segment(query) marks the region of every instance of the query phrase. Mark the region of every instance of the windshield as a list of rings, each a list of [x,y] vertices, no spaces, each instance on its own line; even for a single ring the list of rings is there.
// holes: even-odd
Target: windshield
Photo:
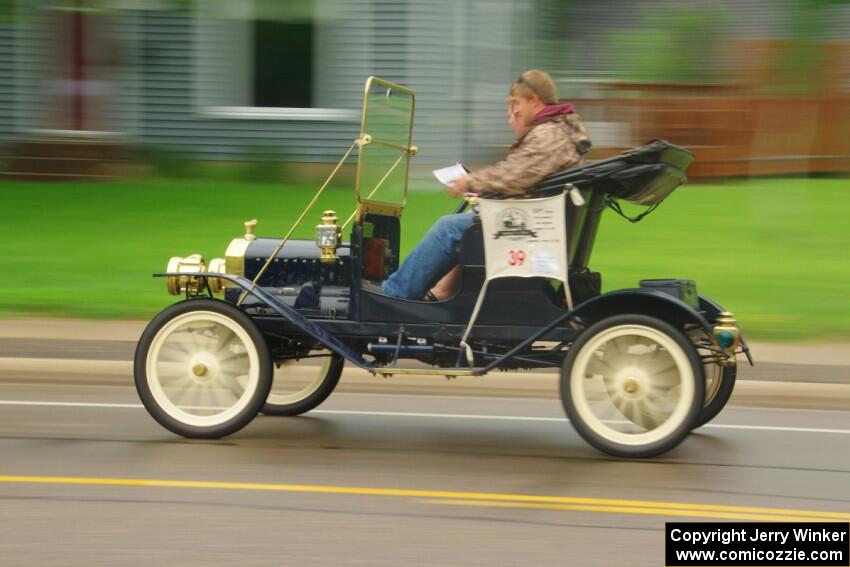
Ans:
[[[370,141],[361,145],[359,151],[356,188],[358,203],[371,203],[399,208],[403,207],[406,199],[408,172],[415,98],[413,92],[408,89],[371,76],[366,84],[361,122],[361,138]]]

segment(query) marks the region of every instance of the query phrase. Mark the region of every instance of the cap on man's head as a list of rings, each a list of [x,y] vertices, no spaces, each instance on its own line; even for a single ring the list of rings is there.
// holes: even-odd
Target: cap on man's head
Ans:
[[[523,72],[520,76],[513,84],[510,91],[510,96],[521,96],[528,98],[534,95],[538,96],[544,104],[556,104],[558,101],[557,90],[555,85],[549,74],[540,70],[535,69]]]

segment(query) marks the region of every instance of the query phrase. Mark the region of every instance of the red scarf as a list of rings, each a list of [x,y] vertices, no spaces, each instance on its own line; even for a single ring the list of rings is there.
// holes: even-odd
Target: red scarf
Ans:
[[[569,103],[564,103],[560,104],[547,105],[534,116],[533,121],[535,123],[549,117],[568,114],[575,112],[575,108],[573,104]]]

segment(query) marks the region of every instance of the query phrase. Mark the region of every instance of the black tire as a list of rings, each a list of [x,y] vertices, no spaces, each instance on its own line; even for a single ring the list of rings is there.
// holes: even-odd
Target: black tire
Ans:
[[[255,417],[267,398],[272,381],[272,364],[267,345],[262,334],[250,318],[227,302],[210,299],[192,299],[175,304],[165,309],[150,322],[143,333],[137,346],[134,358],[134,377],[136,388],[143,404],[152,417],[165,428],[179,435],[190,438],[219,438],[238,432]],[[183,391],[196,389],[211,397],[215,387],[217,393],[228,392],[236,401],[218,415],[194,415],[187,411],[198,408],[188,408],[170,398],[162,382],[163,376],[177,376],[181,383],[190,383]],[[209,328],[221,333],[202,337],[204,340],[217,341],[232,334],[233,338],[222,342],[217,351],[195,344],[193,352],[182,354],[185,349],[174,348],[167,343],[175,329],[180,332],[180,324],[202,325],[205,320],[209,322]],[[245,386],[238,379],[243,376],[223,370],[230,365],[225,362],[238,358],[246,363]],[[198,356],[206,357],[212,367],[209,373],[203,363],[200,370],[205,377],[194,375],[198,363],[191,360]],[[177,369],[176,373],[160,373],[157,364],[162,363],[173,363]],[[166,347],[177,353],[169,359],[162,355],[156,361],[148,359],[159,354]],[[245,354],[233,354],[234,349],[245,348]],[[230,352],[219,354],[226,345]],[[173,360],[185,355],[186,360]],[[171,342],[178,346],[185,343]],[[149,367],[154,371],[149,376]],[[237,388],[243,388],[239,394]]]
[[[321,373],[316,382],[307,388],[288,397],[295,398],[284,403],[275,403],[275,394],[273,388],[261,410],[263,414],[273,416],[296,416],[307,412],[317,407],[326,400],[334,390],[339,382],[344,365],[344,360],[340,355],[332,354],[327,359],[327,366],[318,367],[317,372]]]
[[[563,363],[560,386],[561,398],[566,414],[579,435],[595,448],[605,453],[622,458],[642,458],[656,456],[671,450],[687,437],[699,416],[703,406],[705,383],[702,363],[695,349],[683,333],[663,320],[640,314],[624,314],[610,317],[596,322],[582,332],[571,346]],[[668,351],[675,368],[683,369],[688,373],[686,384],[679,373],[681,399],[668,417],[652,430],[632,437],[607,426],[601,421],[591,417],[587,399],[576,399],[573,389],[573,372],[586,373],[593,362],[590,357],[608,342],[595,346],[592,341],[629,335],[633,330],[635,337],[645,332],[668,344],[663,348],[656,342],[656,352]],[[614,384],[615,379],[611,377],[611,386],[603,375],[607,396],[613,391],[620,395],[639,395],[632,392],[650,392],[653,386],[652,381],[665,374],[656,375],[654,370],[649,370],[642,379],[649,385],[640,385],[636,378],[617,378],[621,383],[632,382],[631,389],[628,394],[621,393]],[[585,382],[575,383],[576,391],[583,391]],[[623,415],[634,423],[638,422],[623,411]],[[637,362],[631,362],[628,368],[633,369]],[[648,415],[639,411],[639,417]],[[582,368],[575,367],[578,360]],[[617,407],[611,396],[611,404]]]
[[[719,383],[716,388],[706,389],[706,397],[704,405],[696,422],[694,429],[698,428],[712,421],[725,407],[732,395],[736,382],[737,366],[731,366],[721,367],[715,364],[711,364],[708,371],[719,370]]]

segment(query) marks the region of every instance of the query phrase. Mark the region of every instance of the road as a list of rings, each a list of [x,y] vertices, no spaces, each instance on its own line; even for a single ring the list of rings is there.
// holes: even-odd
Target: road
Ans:
[[[663,527],[666,520],[850,519],[850,412],[733,406],[664,457],[645,461],[621,461],[598,454],[573,432],[556,399],[386,394],[336,393],[319,410],[300,418],[259,417],[238,435],[205,443],[181,439],[160,428],[140,406],[134,390],[122,381],[111,385],[0,381],[0,557],[3,565],[521,565],[663,565]]]

